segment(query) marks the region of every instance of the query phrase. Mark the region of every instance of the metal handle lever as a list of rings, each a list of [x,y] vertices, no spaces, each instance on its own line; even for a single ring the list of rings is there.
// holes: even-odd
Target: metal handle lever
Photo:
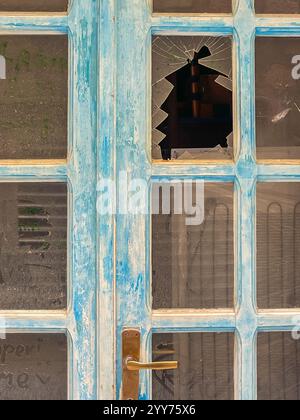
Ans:
[[[141,363],[141,332],[137,329],[125,329],[122,333],[122,400],[137,400],[139,397],[139,390],[140,370],[173,370],[178,368],[178,361],[159,361],[151,363]],[[159,350],[159,356],[164,356],[174,354],[173,350],[161,348]]]
[[[127,359],[126,364],[126,366],[129,371],[150,370],[174,370],[178,369],[178,362],[176,361],[165,361],[161,362],[143,363],[131,359]]]

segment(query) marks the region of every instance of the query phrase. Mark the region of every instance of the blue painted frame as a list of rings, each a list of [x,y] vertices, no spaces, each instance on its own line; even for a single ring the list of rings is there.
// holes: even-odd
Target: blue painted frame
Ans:
[[[98,110],[98,35],[99,0],[72,0],[68,13],[17,13],[0,13],[0,33],[31,34],[67,34],[69,38],[69,146],[67,161],[0,161],[0,182],[14,181],[29,182],[35,181],[44,182],[58,181],[67,182],[69,190],[69,230],[68,241],[69,263],[68,307],[66,311],[20,311],[0,312],[0,329],[4,328],[16,332],[66,332],[69,343],[69,398],[79,400],[97,399],[98,366],[97,341],[98,322],[97,311],[98,284],[96,212],[97,150]]]
[[[236,332],[235,369],[235,398],[242,400],[257,400],[256,349],[256,339],[258,331],[293,330],[293,320],[300,312],[295,310],[261,311],[256,308],[256,244],[255,237],[256,201],[256,183],[260,181],[300,181],[300,161],[255,161],[255,37],[261,35],[300,36],[300,16],[256,16],[254,10],[254,0],[236,0],[233,15],[219,15],[175,16],[152,14],[152,0],[108,0],[111,17],[116,15],[116,25],[110,27],[116,41],[116,52],[103,74],[108,75],[110,99],[103,99],[111,107],[102,114],[104,121],[110,112],[115,112],[116,118],[105,124],[105,131],[102,135],[102,148],[110,140],[108,167],[112,176],[116,178],[118,171],[127,171],[130,178],[141,178],[148,182],[152,180],[182,178],[202,179],[219,182],[235,182],[235,197],[236,305],[233,311],[217,310],[213,312],[197,310],[192,314],[183,310],[151,311],[151,245],[151,226],[149,217],[135,216],[117,216],[114,222],[116,227],[115,240],[111,227],[108,234],[111,241],[101,258],[108,258],[109,263],[105,270],[106,302],[113,302],[116,294],[115,320],[116,336],[115,350],[117,363],[116,384],[110,383],[105,395],[113,396],[111,389],[116,385],[116,398],[121,397],[121,332],[124,327],[140,327],[142,335],[142,356],[144,360],[151,360],[151,333],[168,332],[231,331]],[[198,163],[151,162],[151,38],[153,33],[174,34],[199,33],[204,34],[229,35],[233,36],[235,101],[235,157],[232,163]],[[140,399],[151,399],[151,373],[141,373]],[[108,33],[104,41],[111,49],[115,41],[108,41]],[[118,74],[109,75],[108,67],[118,70]],[[107,323],[106,332],[114,333]],[[114,364],[111,358],[106,368]],[[113,254],[117,260],[113,266]],[[131,70],[134,61],[135,73]]]

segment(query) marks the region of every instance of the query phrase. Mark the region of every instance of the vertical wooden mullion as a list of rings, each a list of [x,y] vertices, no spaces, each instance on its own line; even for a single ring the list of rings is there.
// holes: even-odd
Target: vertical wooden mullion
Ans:
[[[256,334],[257,318],[255,306],[255,252],[256,248],[255,241],[255,188],[256,176],[255,147],[255,108],[254,104],[255,86],[254,44],[255,40],[255,29],[254,0],[240,0],[234,19],[234,24],[238,39],[237,70],[239,117],[240,153],[236,164],[237,190],[237,205],[236,209],[237,225],[237,324],[236,357],[236,398],[244,400],[251,400],[256,399]]]
[[[97,316],[96,309],[98,285],[97,281],[96,234],[97,229],[96,220],[96,183],[97,87],[97,51],[98,35],[97,31],[98,7],[98,0],[77,0],[73,4],[69,17],[71,56],[70,70],[72,75],[70,112],[72,140],[72,149],[69,154],[68,172],[71,188],[72,228],[72,237],[70,241],[72,248],[72,270],[71,293],[72,297],[70,331],[73,351],[72,358],[72,398],[76,400],[88,400],[97,398],[97,350],[96,323]]]

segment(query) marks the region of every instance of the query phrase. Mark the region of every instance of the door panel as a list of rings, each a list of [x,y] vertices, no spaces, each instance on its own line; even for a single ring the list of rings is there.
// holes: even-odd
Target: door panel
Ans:
[[[140,362],[179,361],[179,370],[139,372],[140,399],[265,399],[273,382],[272,399],[288,399],[298,387],[296,375],[285,373],[297,367],[296,345],[293,341],[293,332],[297,327],[299,315],[297,299],[297,182],[300,178],[299,161],[297,154],[296,106],[297,78],[293,78],[293,53],[298,41],[296,34],[298,23],[288,17],[257,16],[256,13],[280,13],[280,2],[269,2],[263,11],[253,0],[234,1],[234,20],[229,16],[189,16],[189,12],[197,14],[192,4],[180,11],[175,4],[142,0],[116,2],[117,27],[116,88],[116,168],[113,175],[118,179],[118,192],[131,194],[133,185],[148,185],[144,200],[146,210],[138,214],[119,212],[116,217],[117,373],[117,397],[122,398],[122,332],[129,327],[141,334]],[[150,199],[154,185],[161,183],[175,186],[184,182],[204,182],[204,222],[197,226],[186,226],[184,214],[178,214],[175,207],[167,214],[151,214],[153,203]],[[191,146],[182,135],[191,121],[199,123],[205,110],[206,119],[222,115],[232,91],[232,121],[233,135],[229,139],[232,155],[226,160],[217,155],[193,156],[193,145],[205,138],[204,128]],[[227,92],[220,103],[205,101],[205,79],[201,64],[221,73],[215,75]],[[221,56],[222,68],[209,49],[209,40],[226,45],[230,53]],[[198,57],[197,38],[208,48],[207,56]],[[281,109],[265,109],[262,99]],[[269,352],[272,345],[277,359],[270,362]],[[217,83],[208,85],[215,92]],[[270,66],[270,78],[266,73],[266,66]],[[127,175],[125,184],[120,172]],[[159,198],[155,203],[163,207]],[[281,110],[282,101],[287,106]]]

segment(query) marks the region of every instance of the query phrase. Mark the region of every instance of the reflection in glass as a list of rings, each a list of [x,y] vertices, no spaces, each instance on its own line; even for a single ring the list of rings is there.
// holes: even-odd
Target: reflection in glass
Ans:
[[[153,309],[174,308],[233,308],[234,286],[233,202],[233,184],[218,184],[206,183],[204,189],[204,200],[203,219],[196,225],[186,225],[186,214],[175,214],[174,207],[169,214],[157,214],[152,216],[152,263],[153,305]],[[203,207],[203,202],[197,204]],[[172,202],[175,196],[171,195]],[[196,205],[195,200],[192,205]]]
[[[15,310],[62,309],[66,307],[67,281],[67,189],[66,184],[58,183],[40,184],[34,183],[11,183],[7,184],[0,184],[0,310]]]
[[[299,53],[300,49],[300,38],[288,38],[260,37],[256,39],[256,122],[257,144],[257,157],[260,159],[300,159],[300,136],[299,132],[300,110],[300,57]]]
[[[232,0],[182,0],[153,0],[153,11],[157,13],[231,13],[232,9]]]
[[[152,159],[177,160],[204,159],[213,159],[228,160],[232,158],[233,137],[232,96],[232,42],[230,37],[176,36],[154,36],[152,48]]]
[[[67,11],[68,4],[68,0],[0,0],[0,11],[25,11],[30,12],[34,11],[45,12],[62,12]]]
[[[300,0],[255,0],[255,7],[256,13],[261,14],[267,13],[270,14],[295,14],[300,13]]]
[[[0,400],[66,400],[68,396],[67,385],[67,366],[68,354],[67,339],[64,334],[14,334],[8,333],[5,339],[0,340]]]
[[[179,361],[179,369],[175,371],[152,372],[152,400],[234,400],[234,334],[226,333],[194,333],[192,334],[157,334],[153,335],[153,361],[158,361],[175,360]]]
[[[300,399],[300,341],[294,339],[291,332],[276,332],[272,333],[259,333],[258,338],[258,400],[286,400],[291,401]]]
[[[0,138],[1,144],[0,159],[64,159],[67,155],[67,119],[68,97],[68,41],[67,36],[56,35],[52,36],[30,35],[12,36],[0,35],[0,93],[1,97],[0,112]]]
[[[257,185],[257,256],[258,306],[263,309],[290,308],[300,307],[300,183],[261,183]]]

